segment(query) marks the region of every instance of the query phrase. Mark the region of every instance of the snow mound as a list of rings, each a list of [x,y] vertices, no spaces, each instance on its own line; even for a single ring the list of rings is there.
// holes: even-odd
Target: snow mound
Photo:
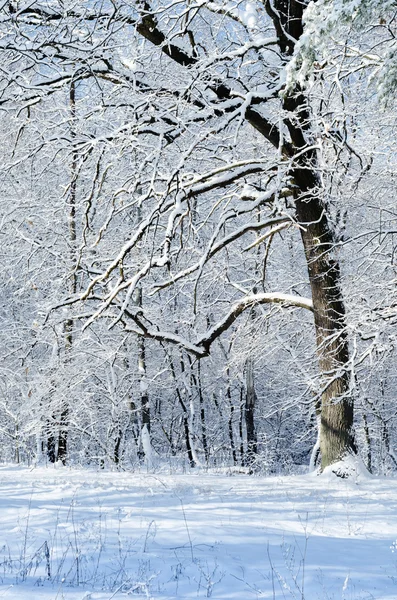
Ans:
[[[349,454],[341,460],[325,468],[321,474],[322,477],[332,478],[336,477],[340,478],[353,480],[357,482],[364,479],[372,477],[361,459],[358,455]]]

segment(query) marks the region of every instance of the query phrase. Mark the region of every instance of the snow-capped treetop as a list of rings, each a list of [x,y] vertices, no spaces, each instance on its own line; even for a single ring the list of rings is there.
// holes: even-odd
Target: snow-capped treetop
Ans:
[[[347,51],[344,58],[361,58],[363,68],[369,67],[371,79],[376,79],[379,94],[382,99],[390,96],[397,86],[397,43],[395,38],[396,28],[394,11],[396,7],[396,0],[320,0],[316,2],[310,2],[304,14],[304,32],[296,46],[295,54],[287,70],[288,74],[287,80],[290,85],[296,82],[305,87],[312,79],[315,73],[331,60],[335,47],[344,46]]]

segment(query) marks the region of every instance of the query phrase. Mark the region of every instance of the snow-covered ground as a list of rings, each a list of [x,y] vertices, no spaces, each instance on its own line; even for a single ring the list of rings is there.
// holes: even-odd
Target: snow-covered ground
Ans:
[[[342,479],[330,474],[267,478],[227,473],[158,474],[97,472],[64,468],[38,468],[34,469],[2,467],[0,473],[0,598],[24,600],[120,600],[124,598],[184,599],[205,597],[245,600],[251,598],[325,600],[397,600],[397,553],[393,554],[393,544],[397,539],[397,480],[367,477]]]

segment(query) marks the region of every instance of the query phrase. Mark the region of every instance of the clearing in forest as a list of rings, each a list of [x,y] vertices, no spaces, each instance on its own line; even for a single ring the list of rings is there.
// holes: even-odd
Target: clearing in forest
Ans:
[[[397,554],[393,554],[393,544],[397,539],[397,480],[365,476],[343,479],[330,474],[280,477],[265,477],[200,472],[185,474],[117,473],[67,469],[2,467],[0,471],[0,598],[24,600],[120,600],[124,598],[182,599],[201,598],[248,600],[252,598],[316,600],[395,600],[397,596]]]

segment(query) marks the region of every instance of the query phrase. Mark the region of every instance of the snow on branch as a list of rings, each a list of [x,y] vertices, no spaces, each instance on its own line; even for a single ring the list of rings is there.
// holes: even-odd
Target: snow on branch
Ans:
[[[152,295],[163,289],[172,285],[181,279],[193,273],[202,267],[204,262],[206,262],[221,250],[234,241],[249,232],[253,231],[257,232],[267,227],[272,227],[282,223],[282,228],[283,228],[292,223],[291,216],[280,216],[282,217],[275,218],[262,222],[250,222],[241,226],[211,246],[199,261],[187,268],[174,275],[170,278],[156,285],[150,295]],[[278,230],[271,229],[271,233],[276,233]],[[224,225],[223,221],[220,225]]]
[[[217,339],[228,329],[229,329],[241,314],[254,306],[264,304],[279,304],[286,307],[291,307],[302,308],[313,311],[313,304],[311,299],[295,295],[274,292],[276,293],[263,293],[247,295],[236,302],[227,314],[204,334],[193,343],[184,337],[180,335],[158,329],[153,325],[148,326],[144,320],[142,309],[134,313],[125,310],[127,316],[131,318],[138,325],[139,330],[129,328],[125,326],[125,330],[152,339],[162,342],[172,343],[182,347],[192,354],[200,358],[209,355],[211,345]]]
[[[158,24],[153,13],[150,9],[148,2],[145,2],[145,11],[136,27],[137,32],[153,44],[160,47],[162,52],[181,66],[188,67],[198,64],[198,59],[168,41],[164,33],[159,29]],[[262,114],[250,106],[249,101],[244,103],[244,118],[262,135],[276,148],[280,147],[281,136],[277,125],[269,120]],[[231,88],[222,82],[216,80],[207,87],[217,96],[220,101],[230,100],[233,97]],[[285,156],[293,156],[293,150],[291,144],[284,140],[282,146],[282,151]],[[267,96],[261,100],[265,101],[270,98]],[[260,98],[255,100],[260,103]],[[271,43],[275,42],[272,37]]]
[[[275,293],[266,293],[252,294],[244,297],[234,304],[228,314],[210,329],[196,343],[196,345],[209,349],[210,345],[225,331],[229,328],[244,311],[257,305],[269,303],[274,304],[279,304],[290,307],[295,307],[304,308],[313,312],[313,304],[311,299],[295,295],[280,293]]]

